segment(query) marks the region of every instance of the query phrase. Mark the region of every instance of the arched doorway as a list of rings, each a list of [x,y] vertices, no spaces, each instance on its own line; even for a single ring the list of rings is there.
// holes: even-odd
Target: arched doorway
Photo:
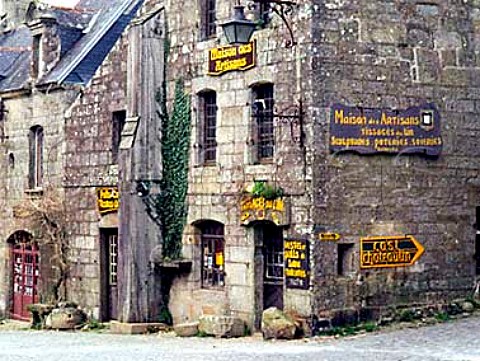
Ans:
[[[39,252],[37,243],[32,240],[32,236],[27,232],[23,231],[16,231],[9,239],[11,258],[11,292],[12,296],[11,307],[11,316],[15,319],[26,320],[30,317],[27,306],[38,302],[38,287],[37,289],[39,274]]]
[[[284,304],[284,264],[283,233],[282,228],[277,226],[273,222],[262,221],[255,224],[253,228],[255,241],[255,284],[256,319],[255,324],[258,329],[260,326],[262,311],[270,307],[276,307],[283,310]]]

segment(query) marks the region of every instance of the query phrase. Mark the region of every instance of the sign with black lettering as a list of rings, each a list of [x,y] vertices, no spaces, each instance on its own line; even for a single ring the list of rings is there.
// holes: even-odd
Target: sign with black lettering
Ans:
[[[397,267],[408,266],[412,265],[420,258],[424,251],[424,247],[411,235],[407,235],[403,236],[375,237],[363,238],[361,239],[360,262],[361,268],[374,268]]]
[[[309,251],[309,244],[307,239],[284,239],[284,245],[285,279],[287,288],[309,289],[310,272]]]
[[[246,195],[240,200],[240,220],[242,225],[248,225],[254,221],[263,221],[267,220],[272,222],[278,226],[286,225],[289,221],[289,217],[288,206],[283,198],[267,199],[264,197],[257,197]]]
[[[251,43],[229,46],[218,47],[209,50],[208,69],[208,75],[214,76],[218,76],[230,71],[242,70],[243,71],[253,68],[255,65],[255,41],[249,42]]]
[[[118,187],[102,187],[97,189],[97,199],[98,209],[101,214],[117,211],[119,207],[119,196]]]
[[[363,154],[382,153],[420,153],[432,156],[438,156],[441,152],[443,143],[441,135],[440,114],[434,104],[428,104],[413,107],[403,110],[398,110],[356,107],[352,107],[336,104],[331,107],[330,132],[330,151],[335,152],[349,150]]]

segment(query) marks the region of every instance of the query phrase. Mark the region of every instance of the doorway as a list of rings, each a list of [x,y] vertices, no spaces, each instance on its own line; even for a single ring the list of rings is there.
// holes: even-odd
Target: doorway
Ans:
[[[281,228],[270,222],[263,222],[254,226],[254,233],[256,248],[255,250],[256,286],[255,296],[256,300],[256,319],[255,323],[257,328],[260,327],[262,311],[273,306],[283,311],[284,303],[284,262],[283,233]]]
[[[100,248],[101,264],[100,263],[101,271],[101,320],[104,321],[114,320],[118,319],[118,296],[117,277],[118,255],[118,228],[112,228],[108,229],[106,228],[100,230],[100,240],[101,244]]]
[[[39,267],[39,254],[38,245],[33,241],[30,234],[23,231],[19,231],[12,235],[9,240],[11,252],[12,272],[12,288],[13,300],[11,310],[12,318],[22,320],[29,320],[30,316],[27,306],[38,302],[38,289]]]

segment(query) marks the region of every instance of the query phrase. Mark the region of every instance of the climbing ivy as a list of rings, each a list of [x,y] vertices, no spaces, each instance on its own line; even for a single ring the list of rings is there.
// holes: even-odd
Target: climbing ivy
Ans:
[[[157,204],[157,210],[162,220],[163,254],[164,259],[177,259],[181,257],[182,236],[187,214],[186,198],[188,186],[188,164],[190,143],[191,123],[190,98],[185,92],[182,80],[177,80],[175,86],[174,108],[171,117],[166,111],[166,101],[164,96],[157,97],[157,101],[161,101],[162,133],[162,148],[163,170],[161,200]],[[161,93],[166,94],[165,89]]]

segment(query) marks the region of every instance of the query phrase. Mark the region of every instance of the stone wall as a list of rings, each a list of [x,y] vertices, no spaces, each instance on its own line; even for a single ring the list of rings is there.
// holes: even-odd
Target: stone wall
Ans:
[[[100,284],[101,280],[100,267],[100,229],[104,227],[109,228],[118,226],[117,213],[100,216],[97,204],[97,188],[117,186],[118,180],[118,166],[112,157],[113,112],[126,111],[126,72],[127,42],[120,39],[95,75],[66,114],[65,127],[66,136],[65,149],[65,171],[64,184],[68,208],[75,221],[72,226],[71,244],[72,248],[72,266],[69,283],[72,300],[93,311],[98,318],[98,308],[100,304]]]
[[[317,315],[325,310],[349,307],[371,307],[410,303],[432,303],[466,295],[472,290],[474,278],[475,207],[480,204],[479,154],[478,139],[480,127],[476,121],[480,97],[479,68],[478,6],[475,2],[461,3],[454,1],[432,2],[366,1],[317,1],[312,31],[314,41],[312,56],[313,104],[313,120],[315,124],[315,223],[342,235],[341,243],[352,243],[354,248],[353,264],[350,273],[342,277],[337,274],[338,248],[337,244],[317,242],[315,247],[314,304]],[[329,150],[330,108],[335,103],[367,108],[401,109],[433,102],[440,111],[444,152],[436,159],[419,155],[390,156],[378,154],[367,156],[352,154],[331,154]],[[359,241],[361,237],[397,235],[412,234],[424,245],[425,253],[414,266],[402,268],[359,270]]]
[[[18,205],[27,203],[33,197],[37,197],[50,188],[56,188],[61,184],[62,180],[64,129],[64,114],[75,95],[75,91],[53,90],[47,93],[35,91],[31,94],[15,94],[11,97],[3,96],[6,112],[4,123],[5,138],[1,140],[0,146],[2,149],[0,175],[2,190],[0,194],[0,249],[1,260],[0,275],[1,284],[0,291],[0,311],[8,313],[10,290],[10,263],[7,240],[15,231],[24,230],[30,233],[34,231],[24,219],[20,219],[14,216],[14,210]],[[29,189],[28,175],[29,171],[29,134],[30,128],[38,125],[42,127],[44,136],[43,167],[43,180],[41,189]],[[51,265],[46,254],[42,260],[45,265]]]
[[[184,256],[193,260],[192,273],[178,278],[173,288],[170,306],[176,322],[195,319],[201,314],[233,314],[241,317],[252,324],[256,306],[255,291],[260,281],[255,271],[255,242],[252,228],[240,225],[240,199],[245,186],[258,179],[283,188],[291,205],[290,227],[283,230],[284,237],[306,235],[312,230],[310,213],[311,175],[311,151],[304,138],[295,140],[295,134],[299,129],[287,122],[275,124],[275,139],[276,145],[274,161],[268,164],[254,164],[251,157],[254,150],[251,137],[252,121],[250,109],[251,103],[251,85],[268,82],[274,83],[275,105],[278,113],[285,112],[302,101],[304,106],[303,130],[308,133],[310,125],[309,104],[311,83],[305,78],[309,68],[308,54],[310,45],[308,40],[310,8],[303,2],[294,16],[296,39],[300,45],[292,48],[283,47],[288,37],[286,29],[278,17],[273,17],[272,23],[255,33],[257,65],[253,69],[243,72],[232,72],[219,76],[208,76],[208,49],[227,44],[221,28],[217,25],[217,38],[203,41],[199,40],[199,10],[193,1],[188,3],[171,2],[167,10],[168,27],[171,33],[171,50],[167,74],[171,81],[182,76],[192,97],[192,118],[193,124],[188,201],[189,211],[184,240]],[[195,224],[203,220],[214,220],[225,225],[225,259],[226,285],[222,290],[212,290],[201,287],[201,247]],[[204,90],[214,90],[217,95],[217,159],[215,165],[205,166],[198,161],[198,93]],[[285,307],[306,315],[310,313],[308,291],[293,291],[285,289]],[[217,1],[217,24],[231,17],[231,3],[227,1]]]

